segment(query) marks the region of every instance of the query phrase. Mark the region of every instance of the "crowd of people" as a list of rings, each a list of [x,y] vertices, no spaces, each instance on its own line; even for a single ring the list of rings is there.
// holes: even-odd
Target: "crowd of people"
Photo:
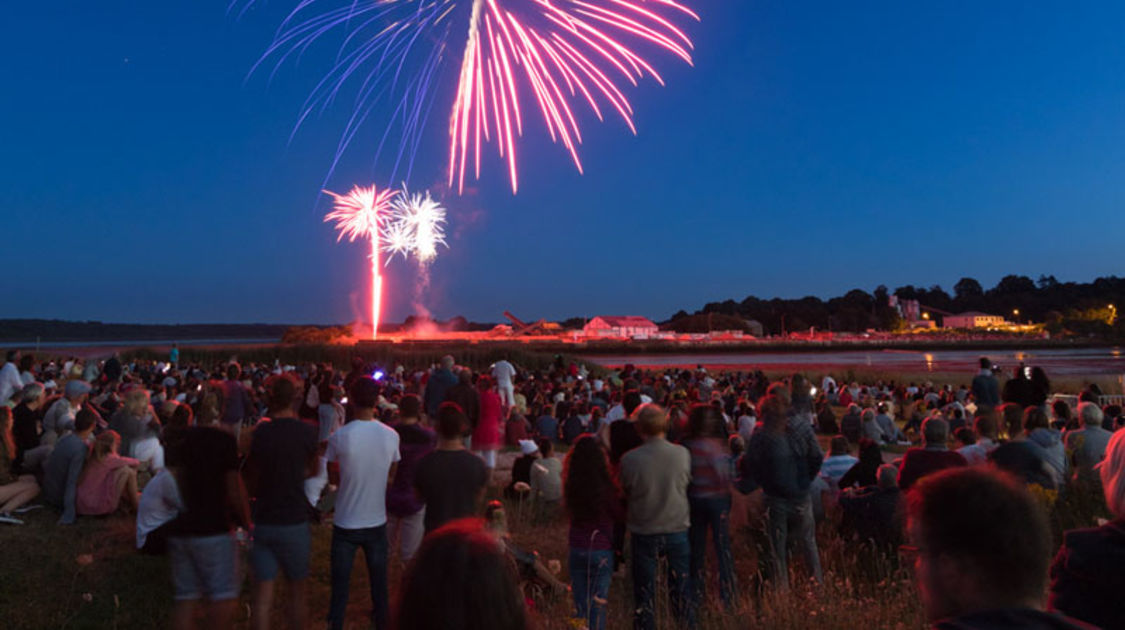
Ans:
[[[22,513],[45,504],[58,511],[60,526],[83,515],[134,514],[139,552],[168,555],[174,592],[173,627],[191,628],[202,604],[209,628],[230,627],[242,588],[242,561],[251,568],[253,625],[268,628],[277,580],[288,582],[287,626],[307,626],[313,527],[331,522],[329,625],[343,628],[356,552],[364,551],[374,627],[529,629],[538,593],[571,594],[577,624],[592,630],[607,628],[610,590],[620,570],[631,573],[634,628],[656,628],[658,584],[665,584],[674,624],[692,628],[707,601],[733,614],[747,590],[758,595],[824,581],[816,524],[828,520],[862,557],[912,558],[926,613],[941,628],[1110,628],[1125,625],[1118,560],[1125,551],[1125,442],[1121,408],[1100,405],[1099,391],[1083,391],[1076,409],[1052,400],[1044,371],[1021,366],[1002,384],[988,359],[966,387],[884,382],[839,384],[830,375],[815,384],[799,373],[773,383],[762,373],[623,369],[594,372],[559,357],[549,370],[521,370],[505,359],[477,372],[447,357],[430,367],[374,366],[357,357],[345,372],[325,364],[184,364],[176,347],[166,360],[40,361],[12,350],[0,371],[0,522],[20,525]],[[1069,532],[1053,563],[1045,505],[1073,491],[1101,495],[1114,519],[1095,529]],[[566,573],[513,542],[506,511],[529,508],[533,523],[568,522]],[[732,548],[732,516],[745,509],[747,495],[757,499],[749,524],[758,570],[739,576]],[[393,603],[388,568],[395,561],[406,568]],[[502,452],[518,451],[508,480],[500,476]],[[717,578],[709,598],[710,560]]]

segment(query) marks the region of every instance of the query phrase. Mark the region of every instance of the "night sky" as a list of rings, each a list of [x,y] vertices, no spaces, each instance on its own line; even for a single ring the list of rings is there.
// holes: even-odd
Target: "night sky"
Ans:
[[[585,175],[579,175],[534,117],[521,148],[521,188],[513,197],[502,165],[489,145],[482,180],[460,197],[442,193],[450,211],[450,249],[439,254],[425,304],[438,316],[500,322],[505,308],[525,318],[638,314],[660,319],[726,298],[830,296],[858,287],[942,284],[948,291],[961,276],[977,277],[987,288],[1008,272],[1083,281],[1120,272],[1125,197],[1125,2],[895,2],[686,0],[704,19],[686,26],[697,43],[695,68],[657,54],[666,88],[649,81],[629,94],[637,112],[638,137],[617,120],[583,119]],[[238,20],[226,13],[226,0],[8,2],[0,46],[0,291],[4,296],[0,317],[37,317],[143,323],[216,322],[340,323],[352,320],[365,298],[364,246],[336,243],[319,190],[351,107],[346,99],[289,139],[302,102],[323,71],[333,49],[318,49],[276,74],[247,75],[293,0],[272,0]],[[443,187],[450,80],[432,119],[411,180],[412,188]],[[382,129],[368,125],[328,184],[336,191],[387,177],[372,169],[372,150]],[[413,267],[398,260],[389,267],[385,320],[412,314]]]

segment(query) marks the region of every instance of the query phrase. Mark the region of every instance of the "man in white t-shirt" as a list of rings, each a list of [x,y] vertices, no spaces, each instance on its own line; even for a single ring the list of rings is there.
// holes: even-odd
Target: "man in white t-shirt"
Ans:
[[[516,374],[516,370],[512,364],[503,358],[492,366],[491,373],[496,382],[502,405],[507,407],[511,407],[515,405],[513,380]]]
[[[386,628],[389,620],[389,603],[387,570],[388,546],[386,531],[386,491],[395,474],[400,455],[398,433],[374,418],[380,388],[372,378],[364,377],[354,383],[349,394],[356,418],[329,436],[326,454],[327,461],[338,466],[339,480],[331,545],[331,600],[329,617],[332,628],[339,629],[343,627],[356,548],[363,548],[368,569],[373,608],[372,619],[376,628]]]

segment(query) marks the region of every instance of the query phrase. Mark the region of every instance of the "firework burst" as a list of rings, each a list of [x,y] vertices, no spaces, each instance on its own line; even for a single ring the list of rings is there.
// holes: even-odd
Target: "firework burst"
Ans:
[[[583,167],[577,150],[583,139],[577,109],[586,108],[601,121],[606,113],[616,113],[635,134],[634,111],[623,90],[647,76],[663,84],[661,77],[645,55],[655,50],[691,62],[692,41],[676,22],[699,17],[679,0],[298,0],[261,61],[274,58],[277,67],[330,33],[340,32],[344,38],[332,67],[311,93],[301,112],[298,127],[313,113],[327,108],[350,82],[357,86],[353,112],[338,145],[332,168],[374,110],[382,103],[392,112],[375,152],[377,159],[394,132],[401,135],[391,180],[404,168],[408,178],[443,76],[457,76],[456,96],[449,110],[448,182],[462,192],[468,172],[480,178],[482,144],[494,143],[506,167],[513,192],[518,191],[517,138],[523,135],[527,115],[536,109],[551,139],[565,148],[580,172]],[[232,7],[248,8],[258,0],[233,0]]]
[[[399,194],[397,190],[378,189],[374,186],[366,187],[356,186],[349,193],[341,195],[330,191],[323,191],[334,199],[334,209],[325,216],[325,222],[335,222],[339,232],[338,241],[348,238],[350,243],[358,239],[368,239],[370,243],[370,258],[372,282],[371,291],[372,340],[377,338],[381,307],[382,282],[380,261],[381,237],[392,212],[392,203]]]
[[[412,253],[422,267],[436,259],[438,245],[448,247],[444,239],[444,231],[446,211],[439,202],[435,201],[429,192],[411,194],[404,188],[402,192],[392,203],[394,214],[391,230],[395,232],[400,244],[392,253],[401,253],[405,258]],[[392,251],[388,246],[387,251]]]

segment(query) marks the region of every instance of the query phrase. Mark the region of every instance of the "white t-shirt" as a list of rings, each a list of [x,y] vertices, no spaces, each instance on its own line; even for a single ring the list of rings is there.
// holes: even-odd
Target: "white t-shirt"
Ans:
[[[626,416],[623,405],[617,404],[610,408],[603,419],[604,424],[608,424],[614,421],[624,419]]]
[[[326,455],[327,462],[338,462],[340,469],[340,482],[335,507],[334,525],[346,529],[362,529],[381,526],[387,522],[386,511],[386,493],[390,466],[400,460],[398,433],[381,422],[372,420],[356,420],[343,426],[329,437]]]
[[[510,363],[505,360],[500,360],[493,365],[492,370],[492,375],[495,379],[498,386],[508,387],[512,385],[512,380],[516,373],[515,369]]]
[[[136,545],[138,549],[143,547],[147,539],[148,534],[177,517],[182,507],[182,503],[175,478],[168,470],[162,470],[146,484],[139,500],[136,523]]]

